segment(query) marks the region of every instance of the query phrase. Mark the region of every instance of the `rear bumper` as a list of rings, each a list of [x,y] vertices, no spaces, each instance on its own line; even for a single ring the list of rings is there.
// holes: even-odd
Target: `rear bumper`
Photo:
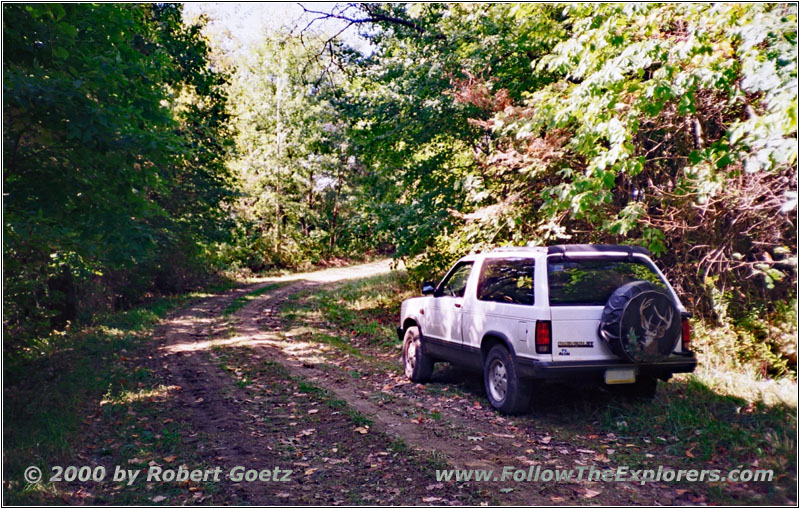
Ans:
[[[603,361],[584,361],[544,362],[526,358],[517,358],[521,378],[538,379],[575,379],[602,378],[607,369],[635,369],[637,376],[645,375],[667,380],[675,373],[689,373],[695,370],[697,361],[693,354],[677,355],[657,363],[637,364]]]

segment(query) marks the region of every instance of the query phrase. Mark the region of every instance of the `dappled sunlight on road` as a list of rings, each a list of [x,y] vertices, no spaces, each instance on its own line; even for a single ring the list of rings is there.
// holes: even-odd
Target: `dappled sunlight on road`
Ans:
[[[181,388],[175,385],[161,385],[154,388],[144,388],[133,390],[125,391],[114,397],[106,397],[100,401],[99,406],[123,404],[129,404],[140,401],[147,401],[151,402],[160,401],[164,401]]]
[[[208,311],[204,302],[187,309],[192,313],[183,318],[172,319],[172,336],[179,340],[170,342],[160,349],[167,354],[207,351],[216,348],[239,347],[268,347],[278,350],[289,359],[303,363],[317,364],[331,361],[324,356],[332,351],[332,347],[322,343],[304,340],[306,333],[300,330],[278,331],[268,327],[260,320],[249,321],[243,320],[232,328],[223,322],[218,321],[218,316],[211,314],[207,317],[198,314]],[[392,260],[387,259],[361,265],[327,269],[311,272],[271,277],[254,278],[247,281],[251,284],[288,283],[294,282],[303,286],[357,279],[386,274],[392,271]],[[261,313],[270,314],[273,310],[269,307],[261,309]]]
[[[254,347],[258,346],[278,349],[288,358],[302,362],[315,364],[325,362],[323,355],[330,350],[330,346],[312,342],[299,340],[294,337],[288,341],[284,336],[275,332],[262,330],[253,327],[241,330],[227,337],[197,341],[181,342],[165,346],[161,349],[168,353],[181,353],[207,351],[217,348],[230,347]]]
[[[261,277],[248,279],[248,283],[289,282],[298,281],[323,282],[332,282],[373,276],[388,273],[393,269],[391,267],[392,259],[386,259],[366,264],[339,268],[332,268],[311,272],[270,277]]]

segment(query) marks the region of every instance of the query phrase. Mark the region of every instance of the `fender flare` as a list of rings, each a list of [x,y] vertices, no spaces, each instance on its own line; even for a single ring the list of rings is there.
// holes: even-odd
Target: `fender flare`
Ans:
[[[414,326],[418,327],[420,332],[420,336],[423,337],[422,328],[417,317],[412,315],[409,315],[403,319],[402,324],[397,330],[399,340],[402,342],[404,338],[405,332],[408,328]]]
[[[505,334],[495,331],[486,331],[481,340],[481,356],[482,364],[485,360],[485,358],[488,353],[488,349],[484,349],[484,345],[487,339],[487,338],[491,337],[499,339],[509,351],[516,364],[517,360],[516,352],[512,343]]]

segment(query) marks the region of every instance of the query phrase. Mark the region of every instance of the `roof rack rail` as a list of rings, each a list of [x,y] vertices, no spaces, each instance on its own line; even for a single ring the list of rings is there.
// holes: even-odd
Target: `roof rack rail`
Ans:
[[[563,245],[554,245],[547,248],[548,254],[561,254],[568,255],[569,253],[588,252],[600,253],[607,252],[621,252],[630,255],[635,253],[650,256],[650,251],[644,247],[632,245],[618,245],[596,244],[565,244]]]
[[[488,252],[498,252],[521,251],[544,252],[547,250],[547,246],[502,246],[494,248]]]

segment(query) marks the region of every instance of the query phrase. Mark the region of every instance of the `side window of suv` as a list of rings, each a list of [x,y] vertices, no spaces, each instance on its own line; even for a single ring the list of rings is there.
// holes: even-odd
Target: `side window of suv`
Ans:
[[[533,279],[534,273],[534,260],[529,258],[518,258],[496,259],[489,258],[484,263],[478,285],[477,295],[479,300],[526,305],[533,305],[534,301]]]
[[[467,282],[473,263],[471,262],[465,262],[455,267],[451,273],[440,283],[439,288],[438,295],[442,295],[456,297],[463,297],[465,292]]]

